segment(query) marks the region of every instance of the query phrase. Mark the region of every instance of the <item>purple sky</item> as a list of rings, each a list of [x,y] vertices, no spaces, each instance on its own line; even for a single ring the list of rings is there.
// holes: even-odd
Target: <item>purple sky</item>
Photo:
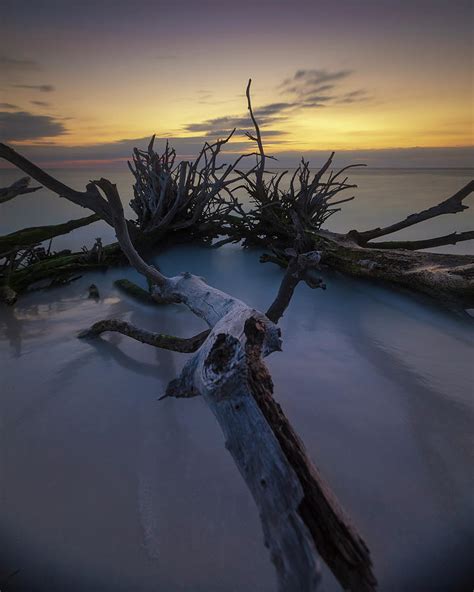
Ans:
[[[465,147],[473,145],[472,2],[463,1],[293,2],[278,0],[254,2],[195,2],[50,1],[36,0],[27,6],[17,1],[3,0],[0,45],[0,138],[42,162],[123,159],[130,155],[130,147],[155,132],[159,138],[171,138],[182,156],[192,156],[202,141],[228,131],[233,125],[244,131],[248,124],[244,94],[247,78],[253,78],[253,101],[270,151],[279,156],[283,165],[292,164],[302,155],[318,158],[333,148],[346,160],[360,154],[379,166],[473,166],[472,153]],[[234,151],[252,149],[240,133],[230,148]]]

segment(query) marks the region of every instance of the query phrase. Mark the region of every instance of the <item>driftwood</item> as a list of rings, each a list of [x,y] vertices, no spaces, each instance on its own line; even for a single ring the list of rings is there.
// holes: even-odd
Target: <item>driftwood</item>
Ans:
[[[88,329],[79,334],[79,338],[87,338],[96,337],[105,332],[117,332],[132,338],[142,343],[165,349],[182,353],[193,353],[203,344],[209,333],[208,329],[190,338],[181,338],[164,334],[159,334],[135,327],[134,325],[128,322],[114,319],[108,319],[97,322]]]
[[[23,177],[12,184],[8,187],[0,188],[0,203],[6,202],[16,197],[16,196],[31,193],[41,189],[41,187],[29,187],[31,179],[28,177]]]
[[[165,230],[170,231],[189,229],[193,231],[202,228],[212,236],[216,236],[224,218],[233,209],[233,203],[227,200],[226,195],[232,195],[229,189],[238,179],[233,174],[242,159],[252,155],[247,154],[239,156],[234,163],[226,166],[218,162],[222,149],[230,140],[235,132],[235,128],[226,138],[212,143],[206,142],[194,161],[182,161],[175,163],[176,153],[167,143],[165,150],[161,155],[153,150],[155,135],[151,139],[146,152],[135,148],[133,156],[133,163],[127,163],[135,179],[134,187],[134,197],[129,204],[137,216],[137,225],[145,233],[152,233]]]
[[[97,213],[93,215],[59,224],[46,226],[26,228],[16,232],[0,237],[0,255],[8,250],[24,248],[35,245],[61,235],[66,234],[78,228],[92,224],[100,219]]]
[[[309,164],[303,160],[291,178],[288,189],[281,189],[282,179],[288,172],[270,173],[267,182],[263,177],[264,164],[268,156],[264,150],[259,127],[252,110],[249,84],[247,91],[248,106],[256,134],[247,134],[257,145],[258,174],[246,179],[247,190],[253,201],[253,207],[248,212],[239,207],[229,222],[228,234],[233,241],[244,240],[244,244],[260,246],[272,250],[272,255],[264,255],[261,260],[274,262],[284,267],[293,266],[293,257],[287,254],[289,248],[294,248],[298,255],[315,250],[321,251],[321,263],[355,276],[386,281],[430,295],[445,304],[468,308],[474,306],[474,257],[421,252],[417,250],[453,244],[474,238],[474,230],[417,241],[372,242],[377,239],[441,215],[461,212],[468,208],[463,202],[474,190],[474,180],[439,204],[389,226],[361,232],[353,230],[345,235],[326,231],[321,228],[329,217],[340,210],[339,204],[352,200],[354,196],[340,198],[340,193],[357,186],[348,182],[346,171],[360,164],[347,166],[335,173],[330,170],[334,152],[314,175],[310,175]],[[288,280],[295,275],[286,275]]]
[[[169,279],[145,262],[134,248],[116,187],[104,178],[88,186],[85,202],[95,211],[103,210],[114,227],[121,248],[131,263],[154,287],[154,296],[162,301],[182,303],[207,323],[209,330],[189,339],[154,334],[121,321],[100,321],[80,336],[91,337],[110,330],[117,331],[154,346],[195,353],[186,364],[180,376],[167,387],[166,396],[181,397],[202,395],[221,426],[229,449],[259,508],[265,540],[277,572],[279,590],[287,592],[316,590],[320,579],[317,550],[345,588],[358,591],[375,590],[375,581],[367,548],[352,527],[327,487],[308,459],[301,444],[272,395],[272,383],[262,357],[280,349],[280,330],[268,317],[239,300],[208,285],[202,279],[187,273]],[[296,254],[295,263],[298,267],[298,281],[302,278],[305,267],[314,267],[320,255],[308,253],[303,256]],[[278,295],[274,318],[281,316],[289,299]],[[70,199],[60,183],[56,190]],[[74,203],[82,198],[74,193]],[[100,195],[99,189],[106,195],[106,200]]]
[[[327,487],[308,459],[300,442],[272,395],[273,387],[262,357],[280,349],[280,331],[265,315],[233,297],[213,288],[197,277],[187,273],[171,278],[166,277],[142,259],[132,245],[118,192],[109,181],[102,179],[95,184],[107,195],[119,244],[133,266],[155,285],[155,290],[161,298],[183,304],[208,324],[210,330],[192,339],[202,342],[177,379],[170,383],[165,396],[184,398],[201,395],[215,415],[226,437],[226,443],[259,508],[266,543],[277,571],[279,591],[316,591],[319,579],[316,548],[346,589],[357,590],[374,590],[375,586],[368,549],[347,520]],[[104,330],[116,330],[155,346],[169,345],[169,338],[113,321],[101,321],[80,336],[90,336]],[[306,259],[312,267],[320,256],[307,254]],[[173,350],[177,342],[173,340]]]
[[[304,281],[312,288],[316,288],[320,287],[325,289],[325,285],[320,278],[314,276],[313,271],[319,268],[319,263],[321,259],[321,253],[316,251],[308,253],[298,254],[294,249],[288,249],[286,252],[290,257],[285,274],[282,280],[277,296],[272,304],[266,312],[266,316],[272,321],[277,323],[283,315],[290,302],[296,287],[300,281]]]
[[[3,158],[32,177],[43,186],[61,197],[66,198],[73,203],[82,207],[87,208],[98,214],[100,218],[111,224],[111,218],[107,202],[100,194],[95,186],[90,182],[86,187],[86,191],[80,192],[73,189],[62,183],[7,145],[0,143],[0,158]]]

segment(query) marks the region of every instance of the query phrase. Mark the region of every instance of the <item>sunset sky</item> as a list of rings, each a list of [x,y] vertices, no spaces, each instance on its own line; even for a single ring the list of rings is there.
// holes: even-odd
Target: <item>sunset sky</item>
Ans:
[[[41,162],[77,164],[81,161],[124,160],[134,145],[142,145],[153,132],[161,139],[169,137],[182,157],[191,157],[204,140],[222,135],[235,126],[244,131],[248,125],[244,92],[248,77],[253,78],[253,102],[269,150],[280,157],[282,164],[336,149],[350,157],[361,155],[376,165],[449,166],[474,166],[468,146],[473,144],[473,18],[471,1],[305,1],[153,1],[34,1],[2,0],[2,33],[0,39],[0,138]],[[229,148],[233,151],[252,149],[249,141],[239,134]]]

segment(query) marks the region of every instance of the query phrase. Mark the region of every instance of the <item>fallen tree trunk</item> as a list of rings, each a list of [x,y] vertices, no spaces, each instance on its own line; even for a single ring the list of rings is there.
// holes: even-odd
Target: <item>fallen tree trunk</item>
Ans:
[[[423,293],[450,307],[457,308],[472,308],[474,304],[474,257],[469,255],[460,255],[411,251],[407,250],[367,248],[356,244],[351,236],[321,230],[317,234],[312,232],[314,244],[321,251],[321,264],[328,267],[356,277],[387,282],[392,285],[398,286]],[[290,258],[281,249],[274,249],[272,254],[265,253],[259,258],[262,263],[273,263],[284,269],[288,268]]]
[[[390,249],[376,249],[375,242],[371,249],[358,245],[351,237],[325,231],[320,231],[317,242],[322,251],[321,262],[337,270],[359,277],[382,280],[413,290],[417,290],[449,305],[453,304],[468,308],[474,306],[474,256],[458,255]]]
[[[101,270],[105,269],[110,265],[119,262],[124,263],[125,260],[122,255],[118,245],[111,245],[103,249],[101,261],[99,262],[95,259],[88,259],[87,255],[83,252],[77,253],[59,253],[17,270],[8,278],[8,286],[18,294],[25,292],[36,284],[47,280],[58,281],[62,278],[70,275],[92,270]]]
[[[15,248],[23,248],[35,245],[61,235],[66,234],[74,230],[91,224],[101,219],[97,214],[69,221],[61,224],[26,228],[0,237],[0,254]]]
[[[180,376],[169,384],[165,396],[183,398],[201,395],[217,418],[226,439],[226,444],[259,508],[265,539],[278,575],[278,589],[282,592],[311,592],[317,589],[320,578],[316,548],[345,588],[361,592],[375,590],[376,583],[372,571],[368,549],[353,528],[307,457],[303,447],[280,408],[273,400],[273,387],[262,357],[280,349],[280,330],[263,314],[243,302],[208,285],[200,278],[187,273],[171,278],[164,276],[140,257],[132,245],[119,196],[114,185],[102,179],[95,184],[106,194],[118,240],[130,263],[154,285],[156,294],[164,300],[183,304],[208,324],[210,330],[196,352],[186,363]],[[121,326],[120,332],[158,346],[163,337],[133,328]],[[117,330],[118,325],[103,320],[81,335],[89,336],[107,329]],[[318,258],[309,256],[307,260],[313,262]]]

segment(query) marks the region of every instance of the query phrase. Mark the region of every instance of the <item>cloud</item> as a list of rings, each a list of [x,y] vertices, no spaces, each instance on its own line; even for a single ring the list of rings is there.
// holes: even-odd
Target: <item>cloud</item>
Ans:
[[[277,103],[273,103],[254,109],[254,112],[257,117],[265,117],[275,115],[279,115],[283,112],[286,111],[294,106],[294,103],[282,102]]]
[[[202,132],[206,137],[213,136],[219,136],[223,137],[229,134],[235,128],[237,128],[237,133],[242,134],[249,129],[254,129],[249,114],[241,115],[220,117],[189,124],[184,129],[189,132]],[[254,113],[258,121],[260,127],[264,128],[270,125],[277,124],[287,118],[287,113],[295,106],[291,103],[287,102],[279,102],[265,105],[261,107],[254,109]],[[277,135],[283,133],[275,130],[271,131],[267,130],[264,135]]]
[[[347,69],[330,71],[326,69],[301,69],[296,71],[293,76],[284,80],[279,86],[280,91],[284,96],[292,95],[295,104],[295,108],[320,108],[332,104],[353,103],[366,101],[371,98],[370,94],[364,89],[359,89],[347,92],[340,92],[339,87],[340,83],[345,81],[353,74],[353,70]]]
[[[0,109],[15,110],[19,110],[19,107],[15,105],[10,103],[9,103],[4,102],[0,103]]]
[[[42,164],[47,163],[52,166],[60,166],[66,163],[73,165],[96,163],[103,162],[105,166],[110,163],[119,163],[131,158],[134,148],[146,149],[150,140],[150,136],[145,137],[127,139],[99,144],[75,146],[59,146],[49,142],[39,144],[23,145],[17,149],[28,158],[37,163]],[[176,150],[178,159],[192,160],[196,158],[204,143],[209,141],[208,137],[201,135],[195,137],[156,137],[155,142],[155,150],[159,152],[164,150],[166,141]],[[237,139],[233,138],[228,145],[227,154],[223,155],[223,162],[231,162],[238,154],[253,150],[252,144],[247,138]],[[0,137],[4,137],[1,130]],[[0,166],[3,164],[0,158]]]
[[[11,113],[6,111],[0,113],[0,137],[2,141],[16,141],[33,140],[37,139],[57,136],[66,133],[66,129],[62,123],[48,116],[40,115],[35,115],[28,112],[19,111]]]
[[[353,71],[348,69],[331,72],[325,69],[311,69],[309,70],[298,70],[294,76],[294,80],[299,81],[315,86],[325,83],[343,79],[349,76]]]
[[[344,70],[331,71],[324,69],[300,69],[291,77],[284,80],[280,85],[280,89],[284,92],[288,92],[296,95],[302,98],[312,94],[321,92],[332,89],[334,85],[326,84],[340,81],[350,76],[353,71],[348,69]]]
[[[367,100],[371,97],[365,89],[359,89],[351,92],[346,93],[337,99],[336,103],[346,103],[346,104],[358,102],[362,102]]]
[[[37,90],[41,92],[52,92],[56,89],[53,85],[47,84],[36,85],[20,84],[14,84],[16,85],[12,85],[16,88],[20,88],[24,89]]]
[[[13,73],[27,71],[35,71],[40,69],[39,65],[36,61],[32,60],[18,59],[3,55],[0,58],[0,72],[7,73]]]
[[[43,101],[35,100],[30,101],[30,103],[36,106],[43,107],[49,107],[50,105],[50,103]]]
[[[287,96],[291,96],[290,100],[275,102],[254,108],[254,113],[261,128],[276,126],[294,113],[301,109],[320,108],[335,104],[363,102],[371,98],[368,92],[363,89],[341,92],[338,88],[339,83],[350,77],[354,71],[348,69],[331,71],[326,69],[301,69],[296,71],[294,75],[284,80],[279,86],[280,92]],[[207,137],[226,136],[234,127],[241,132],[254,127],[248,114],[214,118],[189,124],[184,128],[187,132],[202,133]],[[209,91],[203,90],[197,93],[207,98]],[[282,132],[275,132],[275,137]]]

